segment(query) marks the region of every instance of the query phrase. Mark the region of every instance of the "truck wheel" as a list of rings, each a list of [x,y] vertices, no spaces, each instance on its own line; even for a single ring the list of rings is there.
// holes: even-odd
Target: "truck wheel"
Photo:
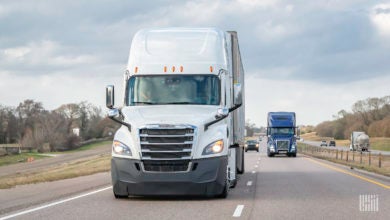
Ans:
[[[230,188],[235,188],[237,184],[237,179],[236,179],[231,182],[230,183]]]
[[[128,198],[128,195],[124,195],[118,194],[115,193],[115,189],[113,189],[113,193],[115,198],[117,199],[121,199]]]
[[[229,190],[229,185],[227,184],[229,184],[227,180],[228,179],[226,179],[224,187],[222,193],[216,196],[218,198],[227,198]]]
[[[244,153],[242,153],[241,166],[241,170],[239,169],[237,169],[237,174],[243,174],[245,171],[245,164],[244,157]]]
[[[296,153],[294,153],[293,152],[292,157],[296,157]]]

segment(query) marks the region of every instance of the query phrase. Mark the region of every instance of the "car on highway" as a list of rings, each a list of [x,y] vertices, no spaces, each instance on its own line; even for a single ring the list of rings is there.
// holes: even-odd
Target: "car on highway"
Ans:
[[[321,140],[320,146],[328,146],[326,141],[324,139],[322,142]]]
[[[245,144],[245,152],[247,152],[249,150],[254,150],[258,152],[259,152],[259,142],[255,140],[247,140]]]
[[[334,140],[330,140],[332,141],[329,141],[329,145],[327,146],[334,146],[335,147],[336,146],[336,142]]]

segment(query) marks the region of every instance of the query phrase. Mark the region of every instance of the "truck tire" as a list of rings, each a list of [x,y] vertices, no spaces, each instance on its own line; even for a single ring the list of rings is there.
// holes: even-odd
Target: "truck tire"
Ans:
[[[237,174],[243,174],[245,171],[245,165],[244,156],[244,152],[242,152],[241,165],[241,169],[238,169],[237,167]]]
[[[124,195],[118,194],[116,193],[114,187],[113,189],[113,193],[115,198],[117,199],[121,199],[128,198],[128,195]]]
[[[230,188],[235,188],[237,184],[237,179],[233,180],[230,184]]]
[[[227,198],[229,191],[229,184],[228,186],[229,182],[227,181],[227,177],[226,176],[225,183],[222,193],[218,195],[215,196],[218,198]]]

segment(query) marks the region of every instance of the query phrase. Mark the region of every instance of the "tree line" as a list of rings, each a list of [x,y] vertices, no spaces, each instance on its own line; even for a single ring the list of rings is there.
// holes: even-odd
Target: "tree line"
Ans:
[[[348,112],[344,110],[339,111],[337,115],[334,116],[334,120],[322,122],[315,127],[317,134],[324,137],[333,137],[337,139],[348,139],[353,131],[363,131],[372,137],[390,137],[390,96],[385,96],[381,98],[368,98],[364,100],[360,100],[352,105],[352,112]]]
[[[86,101],[77,103],[64,104],[53,110],[46,110],[41,102],[37,102],[29,99],[23,101],[16,107],[12,107],[0,105],[0,144],[9,144],[18,143],[22,147],[30,149],[35,149],[39,151],[62,151],[76,148],[80,145],[81,141],[109,136],[118,128],[118,124],[103,116],[101,109]]]

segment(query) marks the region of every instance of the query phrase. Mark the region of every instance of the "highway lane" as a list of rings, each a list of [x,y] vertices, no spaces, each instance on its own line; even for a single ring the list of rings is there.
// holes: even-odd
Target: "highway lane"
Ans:
[[[261,153],[251,152],[246,153],[246,173],[241,178],[236,188],[232,189],[227,199],[194,198],[182,197],[161,197],[151,198],[135,197],[120,200],[114,199],[111,188],[107,188],[109,184],[101,187],[102,191],[76,198],[74,196],[83,195],[61,196],[51,202],[47,201],[43,204],[33,206],[2,215],[0,218],[35,208],[44,207],[39,210],[17,216],[14,219],[145,219],[227,219],[231,218],[250,219],[376,219],[386,219],[390,214],[390,179],[383,177],[377,178],[365,177],[360,173],[331,163],[305,157],[299,154],[297,158],[278,157],[268,158],[265,153],[265,143],[262,142]],[[364,212],[359,209],[360,195],[376,195],[379,210]],[[369,179],[362,180],[359,176]],[[110,178],[101,176],[95,178]],[[51,205],[53,201],[59,203]],[[63,199],[73,199],[68,201]]]

